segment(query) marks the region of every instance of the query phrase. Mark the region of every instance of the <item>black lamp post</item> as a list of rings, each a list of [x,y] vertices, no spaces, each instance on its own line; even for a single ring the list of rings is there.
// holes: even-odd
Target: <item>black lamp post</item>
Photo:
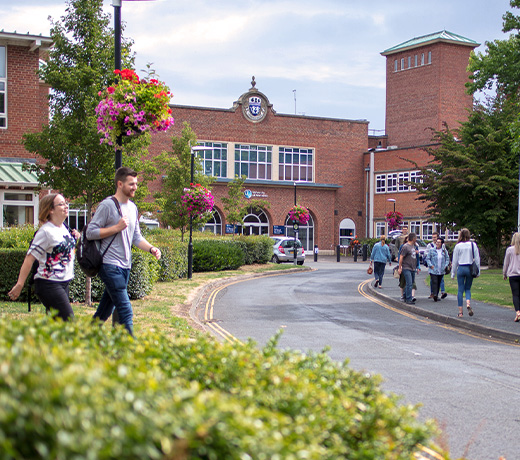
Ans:
[[[297,265],[297,248],[296,246],[297,234],[299,227],[298,223],[294,221],[293,225],[294,235],[294,252],[293,250],[294,256],[294,262],[293,260],[294,265]],[[297,192],[296,188],[297,184],[298,183],[294,182],[294,204],[296,207],[297,203]]]
[[[112,0],[112,5],[114,8],[114,66],[115,70],[121,70],[121,4],[122,0]],[[115,163],[115,170],[119,169],[122,165],[122,137],[123,136],[119,135],[116,140]]]
[[[386,199],[388,200],[386,201],[393,202],[393,211],[395,214],[396,206],[396,200],[391,198],[390,199]]]

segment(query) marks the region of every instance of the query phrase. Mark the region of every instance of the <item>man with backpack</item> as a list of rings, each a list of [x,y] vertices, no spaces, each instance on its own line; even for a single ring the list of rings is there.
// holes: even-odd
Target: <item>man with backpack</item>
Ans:
[[[104,322],[109,318],[115,308],[118,314],[120,323],[124,325],[128,332],[133,336],[133,313],[127,289],[131,265],[131,249],[133,245],[144,251],[149,252],[159,260],[161,256],[160,250],[146,241],[140,232],[137,207],[130,199],[134,197],[138,186],[137,173],[128,167],[121,167],[116,171],[115,178],[116,192],[114,197],[109,197],[102,201],[96,210],[94,217],[88,225],[86,235],[89,240],[101,240],[100,251],[103,255],[103,262],[99,271],[99,275],[105,285],[105,290],[94,317]]]

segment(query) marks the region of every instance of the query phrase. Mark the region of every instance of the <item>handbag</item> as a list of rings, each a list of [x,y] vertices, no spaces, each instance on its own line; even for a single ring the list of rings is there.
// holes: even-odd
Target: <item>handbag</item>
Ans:
[[[399,279],[400,277],[400,275],[398,271],[399,267],[397,265],[395,268],[394,266],[393,272],[393,276],[395,279]]]
[[[479,276],[480,272],[479,266],[477,264],[474,259],[474,250],[473,243],[471,243],[472,249],[472,253],[473,261],[471,266],[470,269],[471,276],[474,278],[476,278]]]
[[[367,274],[370,275],[373,273],[373,269],[372,266],[369,266],[367,270]]]
[[[445,275],[447,275],[451,273],[452,265],[451,261],[445,268]]]

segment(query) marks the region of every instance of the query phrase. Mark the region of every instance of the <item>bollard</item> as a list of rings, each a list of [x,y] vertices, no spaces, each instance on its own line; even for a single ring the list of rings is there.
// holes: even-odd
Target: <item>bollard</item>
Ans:
[[[362,259],[363,261],[367,261],[368,255],[368,246],[367,244],[363,244],[362,249]]]
[[[355,245],[354,248],[354,262],[357,262],[358,252],[358,245]]]
[[[341,252],[340,254],[340,249],[341,249],[340,245],[337,245],[337,262],[340,262]]]
[[[318,260],[318,254],[319,250],[318,249],[318,245],[314,245],[314,262],[317,262]]]

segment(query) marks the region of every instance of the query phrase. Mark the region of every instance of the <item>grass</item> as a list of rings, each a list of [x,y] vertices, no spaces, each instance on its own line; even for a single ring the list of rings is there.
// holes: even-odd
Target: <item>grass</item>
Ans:
[[[192,280],[180,279],[172,282],[158,283],[154,286],[151,294],[142,299],[131,301],[134,313],[134,330],[137,336],[141,330],[155,328],[170,337],[186,337],[195,338],[202,332],[202,328],[189,317],[189,304],[196,293],[197,289],[212,281],[242,275],[284,270],[295,268],[293,264],[266,264],[258,265],[244,266],[237,270],[217,272],[199,273],[194,273]],[[0,305],[0,317],[7,319],[21,319],[29,315],[45,314],[45,308],[40,303],[33,303],[29,313],[26,302],[12,302],[2,301]],[[92,308],[82,303],[72,304],[75,315],[79,317],[94,315],[96,303]],[[112,324],[109,319],[106,324]]]
[[[512,308],[512,296],[509,284],[509,281],[503,280],[502,269],[488,269],[482,270],[480,276],[474,280],[471,290],[471,296],[474,300],[508,307]],[[458,291],[457,279],[451,279],[451,274],[444,277],[446,292],[456,295]]]

